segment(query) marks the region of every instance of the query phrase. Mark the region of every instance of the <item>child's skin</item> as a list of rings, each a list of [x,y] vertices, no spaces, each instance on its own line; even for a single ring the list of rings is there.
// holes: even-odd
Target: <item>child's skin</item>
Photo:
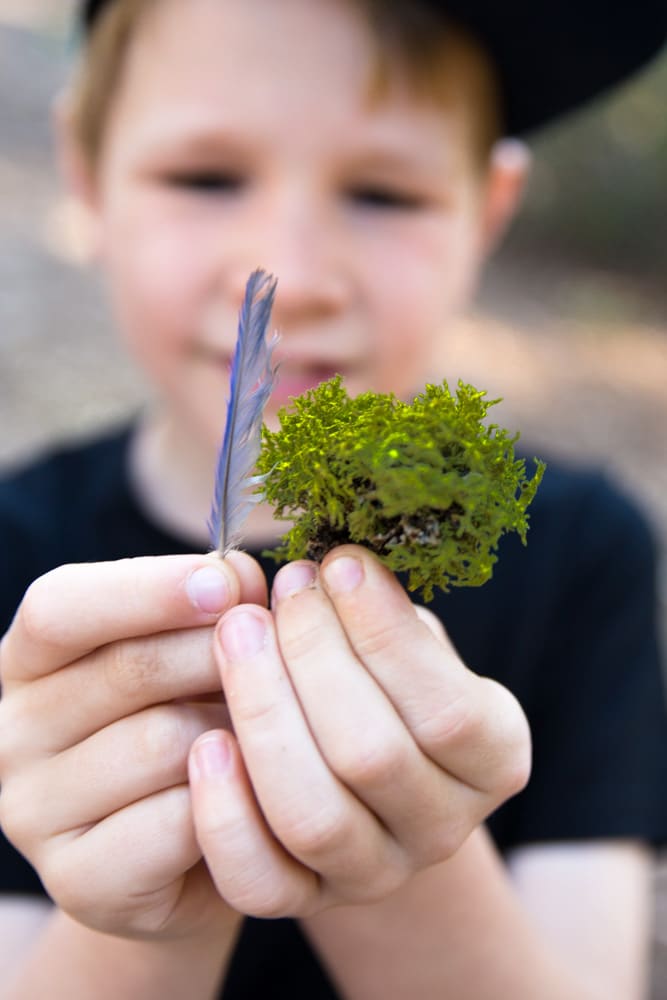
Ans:
[[[544,846],[517,851],[509,880],[481,823],[499,803],[525,785],[531,741],[523,714],[510,692],[464,667],[434,617],[414,607],[393,577],[367,551],[351,546],[333,551],[319,568],[298,562],[279,571],[267,611],[266,583],[256,562],[242,554],[145,559],[61,568],[35,582],[3,642],[0,759],[2,824],[41,875],[60,910],[48,919],[38,908],[26,918],[21,944],[35,946],[24,958],[3,954],[17,976],[6,997],[154,997],[213,997],[244,914],[297,916],[347,997],[356,1000],[443,996],[524,1000],[633,1000],[643,992],[647,914],[647,860],[635,844]],[[353,393],[368,388],[408,395],[431,375],[436,339],[467,302],[485,256],[514,210],[524,178],[526,160],[501,148],[483,173],[470,152],[466,106],[444,109],[417,101],[400,83],[377,107],[366,100],[370,42],[360,18],[337,0],[159,0],[136,36],[96,169],[85,163],[64,118],[63,141],[69,176],[98,223],[100,254],[124,338],[160,392],[160,402],[141,425],[132,457],[135,485],[152,517],[201,544],[238,308],[250,270],[262,265],[280,278],[274,320],[281,332],[282,394],[297,392],[337,369]],[[267,540],[275,529],[262,511],[247,535],[249,545]],[[1,903],[0,931],[15,921],[16,903]]]

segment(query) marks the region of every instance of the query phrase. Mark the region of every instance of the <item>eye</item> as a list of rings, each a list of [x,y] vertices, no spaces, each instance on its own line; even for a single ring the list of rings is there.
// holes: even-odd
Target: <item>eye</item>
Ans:
[[[425,206],[426,199],[414,193],[393,187],[378,185],[365,185],[351,189],[350,197],[355,203],[372,208],[396,210],[417,210]]]
[[[193,170],[170,174],[167,179],[171,186],[205,194],[228,193],[238,192],[244,183],[244,178],[239,174],[230,172],[210,170]]]

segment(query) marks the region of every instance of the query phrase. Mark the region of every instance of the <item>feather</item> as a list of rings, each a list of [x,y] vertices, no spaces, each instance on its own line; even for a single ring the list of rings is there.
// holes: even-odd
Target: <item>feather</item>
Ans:
[[[249,278],[239,316],[238,336],[230,374],[230,391],[224,436],[216,468],[214,496],[209,524],[212,546],[222,556],[241,542],[243,524],[252,506],[263,498],[257,491],[249,494],[248,490],[261,484],[265,477],[252,475],[260,449],[263,412],[273,387],[277,369],[272,364],[272,354],[279,337],[275,333],[268,343],[266,337],[277,281],[262,270],[256,270]]]

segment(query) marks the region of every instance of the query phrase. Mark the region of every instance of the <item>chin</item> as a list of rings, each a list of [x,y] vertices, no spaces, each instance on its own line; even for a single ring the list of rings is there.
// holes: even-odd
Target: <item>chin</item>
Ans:
[[[278,407],[274,408],[269,404],[264,414],[264,423],[270,431],[275,432],[280,429],[280,422],[278,418]]]

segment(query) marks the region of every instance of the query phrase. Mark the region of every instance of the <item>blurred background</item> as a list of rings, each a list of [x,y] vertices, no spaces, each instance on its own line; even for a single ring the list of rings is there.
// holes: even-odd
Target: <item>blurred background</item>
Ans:
[[[523,429],[523,444],[538,454],[597,464],[638,501],[652,523],[663,552],[667,549],[667,64],[665,55],[620,93],[534,138],[534,175],[521,219],[490,266],[473,315],[443,342],[443,375],[470,381],[505,399],[493,416],[507,427]],[[145,390],[115,344],[99,283],[87,267],[85,222],[58,185],[49,110],[77,50],[71,26],[72,0],[0,0],[0,466],[11,466],[58,438],[86,435],[101,425],[117,421],[138,406]],[[656,933],[654,1000],[667,999],[667,866],[661,865],[657,879],[658,928]],[[667,621],[667,575],[663,558],[662,591],[663,623]]]

